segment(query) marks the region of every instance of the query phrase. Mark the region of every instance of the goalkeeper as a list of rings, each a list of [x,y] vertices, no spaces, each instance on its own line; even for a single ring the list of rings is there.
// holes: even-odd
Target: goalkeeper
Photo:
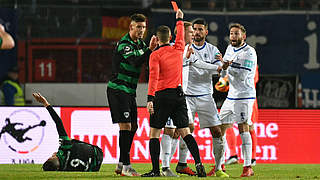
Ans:
[[[39,93],[33,93],[33,97],[40,103],[44,105],[49,112],[56,125],[57,130],[59,135],[59,141],[60,145],[58,151],[58,152],[53,153],[53,155],[43,164],[42,169],[45,171],[99,171],[101,165],[103,160],[103,154],[102,150],[98,147],[84,142],[73,139],[71,140],[68,136],[64,128],[62,121],[53,108],[43,96]]]

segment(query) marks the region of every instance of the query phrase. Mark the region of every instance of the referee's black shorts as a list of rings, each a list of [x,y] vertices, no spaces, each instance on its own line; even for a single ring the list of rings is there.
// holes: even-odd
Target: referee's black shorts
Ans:
[[[136,101],[134,96],[119,90],[113,89],[108,87],[107,90],[107,99],[109,104],[112,120],[113,123],[125,123],[129,122],[133,123],[137,123],[137,106]]]
[[[184,128],[188,127],[189,122],[187,112],[187,107],[185,97],[182,93],[181,95],[182,90],[178,88],[168,88],[168,89],[157,91],[153,102],[154,108],[154,114],[150,116],[150,126],[153,128],[161,129],[166,126],[165,125],[168,120],[168,117],[171,117],[175,126],[178,128]]]

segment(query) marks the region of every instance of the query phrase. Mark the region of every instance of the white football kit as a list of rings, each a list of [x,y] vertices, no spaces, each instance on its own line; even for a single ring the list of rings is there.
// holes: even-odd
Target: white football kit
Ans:
[[[192,47],[194,52],[189,59],[189,64],[183,67],[183,88],[186,98],[187,105],[189,113],[189,122],[194,122],[195,113],[197,112],[199,117],[200,129],[219,125],[221,124],[220,118],[219,120],[216,104],[212,96],[213,90],[212,74],[218,74],[217,69],[218,66],[222,66],[222,64],[219,60],[215,59],[216,54],[221,52],[213,45],[207,42],[205,42],[203,46],[197,46],[192,43]],[[200,62],[205,63],[206,66],[201,66]],[[215,66],[215,68],[208,67],[211,65]]]
[[[190,45],[187,45],[184,52],[183,75],[183,90],[185,94],[189,120],[189,124],[195,123],[194,122],[195,113],[197,112],[199,117],[200,127],[201,129],[220,125],[222,124],[219,118],[217,109],[216,104],[212,96],[213,90],[212,74],[218,74],[217,70],[219,66],[223,66],[220,60],[215,59],[216,54],[220,53],[216,47],[209,43],[205,42],[203,46],[197,46],[193,44],[191,45],[194,52],[189,59],[186,58],[186,54]],[[213,138],[213,152],[216,162],[216,169],[221,170],[221,165],[223,160],[224,148],[224,141],[220,138]],[[182,149],[184,142],[180,140],[179,145],[179,162],[186,163],[187,155],[187,151],[186,144],[184,150]],[[168,168],[170,164],[166,161],[167,157],[163,150],[162,154],[162,161]],[[173,123],[169,120],[166,127],[171,127],[168,125]],[[171,154],[175,152],[175,147],[171,152]],[[161,147],[166,147],[165,144]],[[168,139],[165,134],[164,137]],[[166,143],[160,142],[164,144]],[[175,127],[171,126],[173,128]]]
[[[256,92],[255,88],[254,79],[256,71],[257,61],[257,57],[255,49],[249,45],[245,43],[243,46],[236,48],[230,45],[228,46],[225,54],[223,58],[225,62],[226,61],[232,61],[232,64],[227,68],[227,73],[229,80],[229,91],[227,97],[222,106],[220,113],[220,117],[223,124],[231,124],[235,122],[240,123],[247,123],[250,125],[252,124],[251,117],[253,109],[253,105],[256,97]]]
[[[214,99],[212,97],[213,90],[212,77],[213,74],[218,74],[217,70],[219,66],[222,66],[222,64],[219,60],[215,59],[215,55],[221,52],[215,46],[209,43],[205,42],[203,46],[197,46],[193,44],[191,45],[194,52],[189,59],[186,58],[186,54],[190,45],[186,45],[184,52],[183,67],[183,90],[186,96],[187,108],[188,110],[189,124],[192,124],[194,121],[195,113],[198,112],[199,119],[200,123],[200,128],[204,128],[209,127],[220,125],[221,123],[218,116],[218,113]],[[170,128],[175,128],[172,121],[169,119],[165,127]]]

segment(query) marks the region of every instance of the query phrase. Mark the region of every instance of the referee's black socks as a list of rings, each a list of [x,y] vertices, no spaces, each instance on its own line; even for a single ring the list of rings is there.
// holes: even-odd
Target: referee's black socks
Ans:
[[[158,172],[160,171],[159,167],[159,163],[160,147],[160,143],[159,138],[152,138],[151,140],[150,138],[149,144],[149,148],[152,164],[153,169],[151,170],[154,172]]]
[[[187,134],[189,135],[186,135],[183,139],[185,142],[187,146],[195,161],[195,164],[201,163],[199,152],[198,146],[194,138],[191,134]]]

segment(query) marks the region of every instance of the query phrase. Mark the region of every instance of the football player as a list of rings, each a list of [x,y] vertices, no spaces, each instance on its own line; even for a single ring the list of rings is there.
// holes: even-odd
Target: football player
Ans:
[[[52,156],[43,164],[42,169],[45,171],[99,171],[101,165],[103,160],[103,153],[101,149],[97,146],[89,144],[84,142],[69,138],[64,128],[62,121],[53,108],[48,102],[45,97],[44,97],[39,93],[33,93],[33,97],[47,109],[55,123],[59,136],[59,141],[60,145],[58,151],[52,154]]]

